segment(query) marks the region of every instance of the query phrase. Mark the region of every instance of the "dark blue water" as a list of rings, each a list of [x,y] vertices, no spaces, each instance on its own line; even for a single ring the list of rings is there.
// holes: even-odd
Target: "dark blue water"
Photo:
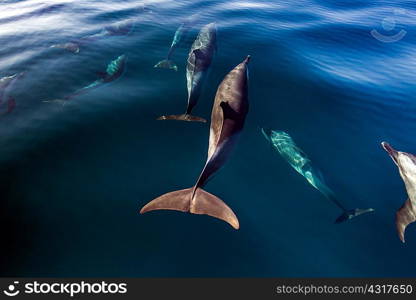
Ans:
[[[400,150],[416,153],[416,73],[415,4],[410,1],[260,1],[147,1],[144,9],[142,1],[45,1],[28,0],[0,2],[0,77],[27,71],[11,92],[16,101],[16,109],[0,118],[1,276],[326,276],[415,276],[416,226],[411,224],[406,233],[407,243],[402,245],[395,231],[395,212],[407,197],[396,167],[380,145],[384,139]],[[243,133],[233,156],[205,189],[224,200],[239,217],[241,229],[236,231],[224,222],[210,217],[163,211],[139,215],[139,208],[162,193],[193,186],[206,159],[209,124],[154,120],[162,114],[183,112],[186,104],[185,63],[190,46],[201,26],[216,21],[218,30],[218,50],[202,95],[194,113],[209,118],[217,86],[226,74],[248,54],[252,55],[249,88],[250,110]],[[311,186],[274,151],[260,133],[259,125],[287,131],[321,171],[341,202],[349,208],[374,207],[377,212],[340,224],[332,224],[340,211]],[[66,105],[42,102],[63,97],[97,79],[96,72],[105,70],[107,64],[121,54],[128,55],[126,70],[118,80],[79,96]],[[50,47],[100,32],[104,26],[132,19],[137,25],[128,36],[111,36],[83,45],[78,54]],[[173,56],[179,71],[154,69],[153,65],[165,57],[177,27],[193,14],[198,14],[198,21]],[[8,109],[2,102],[1,111]]]

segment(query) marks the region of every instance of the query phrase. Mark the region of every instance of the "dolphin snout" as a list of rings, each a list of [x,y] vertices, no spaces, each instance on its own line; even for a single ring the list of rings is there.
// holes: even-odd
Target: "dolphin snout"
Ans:
[[[390,145],[389,143],[383,141],[381,144],[382,146],[385,150],[386,151],[390,154],[392,155],[395,151]]]
[[[392,159],[396,165],[398,165],[397,156],[397,150],[396,150],[392,147],[388,143],[383,141],[381,144],[382,146]]]

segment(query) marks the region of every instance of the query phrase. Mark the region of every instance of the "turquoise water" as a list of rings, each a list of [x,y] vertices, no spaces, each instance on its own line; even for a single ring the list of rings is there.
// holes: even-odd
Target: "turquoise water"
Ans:
[[[394,224],[395,212],[407,197],[396,167],[380,145],[384,139],[397,149],[415,153],[416,108],[415,5],[408,1],[195,1],[43,1],[0,1],[0,77],[26,72],[10,92],[16,102],[16,109],[0,118],[1,268],[2,276],[277,276],[415,276],[413,257],[416,246],[415,225],[408,226],[405,245],[398,239]],[[139,215],[138,210],[149,201],[163,193],[192,186],[205,162],[210,124],[154,120],[161,115],[184,112],[187,98],[185,66],[188,53],[200,27],[211,22],[217,23],[217,52],[199,102],[193,111],[196,115],[209,118],[217,86],[228,72],[247,55],[251,54],[249,91],[250,109],[243,133],[232,157],[205,189],[226,201],[240,219],[240,230],[236,231],[224,222],[208,217],[165,211]],[[324,176],[327,183],[346,208],[373,207],[376,211],[341,224],[333,224],[340,211],[293,170],[270,146],[259,131],[262,126],[287,131]],[[73,98],[65,104],[43,101],[63,98],[97,80],[97,72],[104,72],[110,62],[123,54],[127,56],[126,67],[120,78]],[[51,46],[102,33],[103,27],[131,20],[136,26],[126,35],[109,35],[81,44],[78,54]],[[152,68],[156,63],[166,57],[176,29],[195,14],[197,20],[173,55],[179,71]],[[4,113],[8,102],[1,102],[0,109]]]

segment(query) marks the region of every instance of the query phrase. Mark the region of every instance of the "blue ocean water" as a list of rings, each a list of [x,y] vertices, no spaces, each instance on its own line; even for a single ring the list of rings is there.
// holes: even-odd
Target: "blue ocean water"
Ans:
[[[0,153],[1,227],[0,274],[4,276],[127,276],[150,277],[167,276],[300,277],[415,276],[416,226],[408,226],[405,245],[398,239],[394,223],[395,213],[407,197],[396,167],[380,145],[384,139],[400,150],[416,153],[416,108],[415,3],[410,1],[303,0],[299,1],[269,1],[261,0],[229,1],[161,0],[133,1],[8,0],[0,2],[0,77],[26,71],[11,93],[16,101],[16,109],[0,118]],[[154,120],[160,115],[183,112],[187,98],[185,68],[189,49],[201,26],[216,21],[218,32],[218,50],[195,114],[209,118],[217,86],[228,72],[247,55],[251,54],[249,91],[250,109],[241,138],[232,157],[205,189],[226,201],[240,219],[240,230],[236,231],[224,222],[210,217],[163,211],[141,215],[137,212],[144,204],[163,193],[193,186],[205,162],[209,130],[208,124]],[[260,132],[262,125],[288,132],[321,171],[340,201],[349,208],[376,208],[375,212],[341,224],[332,224],[341,212],[303,179],[272,149]],[[66,105],[42,101],[62,98],[97,79],[96,71],[105,71],[107,64],[121,54],[127,54],[126,71],[118,80],[74,98]],[[127,36],[110,36],[82,45],[78,54],[49,46],[75,40],[99,32],[106,26],[129,19],[135,22],[134,30]],[[156,63],[165,58],[176,29],[194,14],[197,21],[173,56],[179,72],[152,68]],[[6,111],[7,105],[2,101],[0,111]]]

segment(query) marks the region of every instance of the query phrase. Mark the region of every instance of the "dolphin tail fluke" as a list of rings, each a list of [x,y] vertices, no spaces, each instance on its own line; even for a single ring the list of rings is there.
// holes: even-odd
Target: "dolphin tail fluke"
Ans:
[[[167,59],[166,59],[157,63],[154,67],[155,68],[160,68],[171,69],[177,71],[178,69],[177,65],[171,60]]]
[[[399,210],[397,211],[396,216],[396,226],[399,236],[400,240],[404,243],[405,243],[405,231],[407,226],[411,223],[415,222],[416,220],[416,209],[412,204],[412,203],[408,198],[407,200]]]
[[[357,208],[355,209],[347,210],[343,213],[336,219],[335,223],[341,223],[352,219],[353,218],[363,214],[369,213],[374,211],[374,209],[373,208],[363,209]]]
[[[178,115],[165,115],[158,118],[156,119],[159,120],[176,120],[194,122],[201,122],[206,123],[207,121],[203,118],[196,116],[195,116],[188,114],[182,114]]]
[[[222,200],[198,187],[194,192],[194,187],[182,190],[176,191],[165,194],[153,200],[144,206],[140,211],[141,214],[155,210],[174,210],[196,214],[205,214],[222,220],[230,224],[234,229],[239,229],[239,221],[234,213]]]

